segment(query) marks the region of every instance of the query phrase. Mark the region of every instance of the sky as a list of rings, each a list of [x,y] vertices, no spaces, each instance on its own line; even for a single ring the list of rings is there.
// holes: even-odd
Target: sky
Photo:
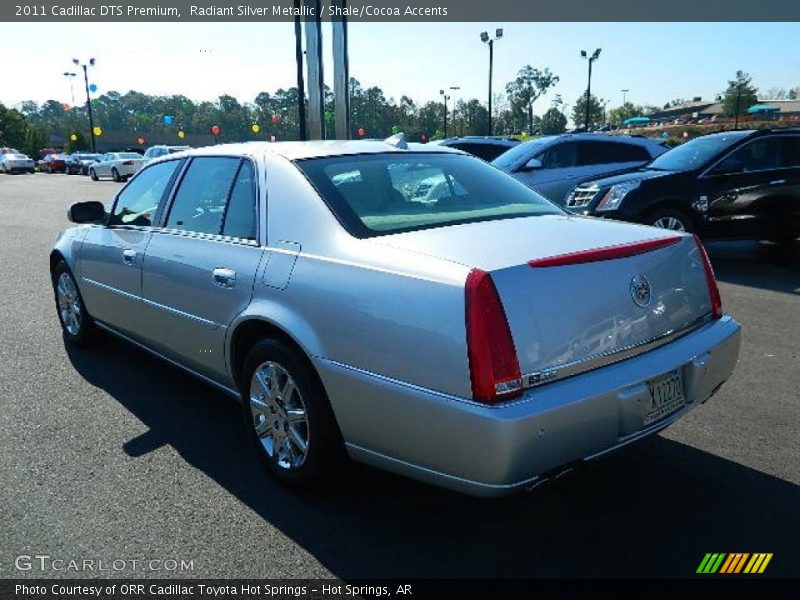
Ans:
[[[612,107],[622,104],[622,89],[628,89],[627,99],[637,104],[661,105],[675,98],[714,98],[739,69],[749,72],[762,92],[774,87],[800,87],[800,23],[350,23],[349,30],[350,73],[365,86],[380,86],[388,98],[407,95],[419,103],[439,98],[439,89],[458,86],[455,97],[487,99],[488,49],[479,39],[480,31],[504,28],[504,37],[495,44],[494,85],[497,92],[525,65],[550,69],[561,78],[556,87],[534,105],[534,113],[545,112],[555,94],[561,94],[569,110],[586,87],[587,65],[579,51],[602,48],[600,59],[593,64],[592,93]],[[296,85],[293,23],[183,23],[0,23],[0,55],[4,56],[0,101],[9,107],[30,99],[40,102],[50,99],[72,104],[70,86],[63,72],[76,70],[70,59],[96,57],[96,67],[90,71],[90,82],[98,86],[97,95],[113,90],[124,93],[130,90],[159,95],[184,94],[195,100],[213,100],[226,93],[250,103],[258,93]],[[325,82],[332,87],[331,34],[329,25],[323,27],[323,45],[326,49]],[[82,81],[75,80],[75,94],[78,104],[83,93]]]

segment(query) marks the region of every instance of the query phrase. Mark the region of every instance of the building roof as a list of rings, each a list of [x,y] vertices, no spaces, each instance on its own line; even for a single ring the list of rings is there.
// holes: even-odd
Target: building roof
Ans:
[[[697,112],[697,113],[701,113],[709,107],[715,104],[713,101],[693,101],[677,105],[651,113],[649,116],[653,119],[659,119],[676,117]]]

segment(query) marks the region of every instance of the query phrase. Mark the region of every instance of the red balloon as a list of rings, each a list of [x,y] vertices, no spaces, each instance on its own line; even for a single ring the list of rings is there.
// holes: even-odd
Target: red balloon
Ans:
[[[423,132],[420,136],[420,140],[422,143],[426,143],[428,139],[428,136],[424,133]]]
[[[145,140],[143,137],[139,137],[137,140],[137,142],[139,145],[143,145],[145,144]]]
[[[217,135],[220,133],[220,129],[218,125],[214,125],[211,129],[212,134]]]
[[[358,136],[361,137],[365,136],[366,132],[364,128],[359,128],[357,131]]]
[[[271,120],[271,121],[273,124],[277,124],[279,121],[279,117],[277,116],[273,116]]]

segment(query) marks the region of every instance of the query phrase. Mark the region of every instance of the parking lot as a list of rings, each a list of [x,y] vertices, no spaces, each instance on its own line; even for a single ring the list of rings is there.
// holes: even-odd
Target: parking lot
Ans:
[[[305,496],[286,491],[269,480],[241,434],[238,407],[219,393],[130,346],[111,340],[92,350],[65,348],[54,309],[48,270],[48,255],[57,231],[67,226],[66,209],[75,200],[110,200],[121,184],[75,176],[38,174],[0,177],[0,251],[4,275],[0,305],[0,379],[2,383],[0,426],[0,504],[4,508],[0,538],[0,576],[92,576],[92,572],[16,571],[14,557],[41,553],[64,559],[193,560],[190,572],[122,570],[113,575],[220,577],[460,578],[467,577],[685,577],[693,575],[705,552],[774,552],[766,576],[800,576],[800,436],[800,250],[750,242],[709,244],[726,309],[744,325],[741,359],[734,376],[713,399],[664,432],[535,493],[498,500],[481,500],[461,496],[355,465],[327,493]]]

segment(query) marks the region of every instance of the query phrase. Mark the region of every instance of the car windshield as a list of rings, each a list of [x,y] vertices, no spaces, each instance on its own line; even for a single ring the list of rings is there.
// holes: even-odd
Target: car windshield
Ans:
[[[93,154],[80,154],[76,156],[77,161],[78,160],[93,160],[98,157],[99,157],[99,155]]]
[[[471,222],[562,213],[559,209],[530,189],[477,158],[463,155],[427,153],[390,153],[297,160],[296,164],[305,174],[343,225],[355,236],[363,237]]]
[[[119,153],[118,156],[122,159],[135,159],[142,158],[140,157],[142,156],[137,153]]]
[[[671,171],[687,171],[699,168],[711,160],[720,153],[751,133],[746,131],[738,131],[704,136],[685,143],[661,155],[647,165],[648,169]]]
[[[550,141],[552,136],[548,136],[539,139],[519,144],[505,152],[492,161],[491,164],[501,169],[507,169],[524,158],[536,153],[537,151],[546,147]]]

